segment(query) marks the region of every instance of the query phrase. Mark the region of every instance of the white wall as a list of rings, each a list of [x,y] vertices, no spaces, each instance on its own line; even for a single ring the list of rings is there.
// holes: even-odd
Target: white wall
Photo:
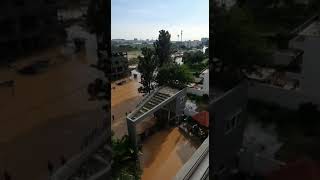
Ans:
[[[293,60],[293,56],[287,53],[275,52],[273,55],[273,64],[278,65],[287,65]]]
[[[303,78],[300,84],[301,84],[301,90],[303,94],[319,99],[320,97],[320,85],[319,81],[320,73],[319,69],[320,67],[320,37],[303,36],[305,37],[301,40],[297,40],[299,37],[296,38],[291,41],[290,42],[290,47],[301,49],[304,51],[302,66],[302,76]]]
[[[298,73],[286,72],[286,75],[285,76],[289,78],[287,79],[294,79],[299,80],[300,83],[303,79],[303,78],[302,74]]]
[[[203,88],[204,94],[210,95],[209,94],[209,70],[206,70],[203,74],[201,74],[202,79],[203,77]]]
[[[206,93],[202,90],[200,90],[193,88],[187,87],[187,92],[188,94],[192,94],[198,96],[202,96]]]
[[[229,9],[236,4],[237,1],[235,0],[216,0],[216,2],[220,3],[217,5],[223,6],[221,5],[225,4],[225,6],[228,10]]]
[[[292,109],[297,109],[301,103],[312,102],[319,104],[320,101],[318,100],[304,95],[301,91],[297,90],[288,90],[278,87],[273,86],[266,84],[251,82],[248,89],[248,94],[249,98],[261,100],[266,102],[275,103],[283,107],[289,108]]]

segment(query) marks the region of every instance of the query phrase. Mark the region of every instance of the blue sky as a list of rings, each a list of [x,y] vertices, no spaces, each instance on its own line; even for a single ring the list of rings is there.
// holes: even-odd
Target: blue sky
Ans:
[[[171,40],[177,40],[181,30],[183,30],[183,40],[193,40],[197,39],[199,40],[203,37],[209,37],[209,0],[112,0],[112,39],[131,39],[135,38],[142,39],[157,39],[159,30],[163,29],[168,30],[171,34]]]

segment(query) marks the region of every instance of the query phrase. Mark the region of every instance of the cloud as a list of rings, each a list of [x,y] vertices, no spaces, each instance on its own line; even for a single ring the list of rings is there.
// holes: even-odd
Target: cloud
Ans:
[[[177,40],[177,36],[179,33],[179,36],[182,29],[183,31],[183,39],[186,40],[199,40],[203,37],[208,37],[209,35],[209,28],[208,24],[182,24],[178,25],[162,24],[150,23],[152,24],[145,23],[147,24],[138,23],[140,24],[125,24],[127,25],[120,24],[116,24],[112,26],[112,38],[116,39],[117,38],[131,39],[135,38],[142,39],[157,39],[159,30],[163,29],[168,30],[171,35],[171,39],[173,40]]]
[[[146,9],[129,9],[128,12],[129,14],[144,15],[150,15],[154,13],[150,10]]]

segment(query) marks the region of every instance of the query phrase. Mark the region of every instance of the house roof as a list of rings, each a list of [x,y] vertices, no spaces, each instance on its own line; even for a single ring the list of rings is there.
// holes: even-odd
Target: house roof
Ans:
[[[319,162],[317,162],[310,160],[304,159],[302,160],[297,161],[290,163],[288,163],[288,165],[280,169],[275,171],[268,175],[266,179],[269,180],[301,180],[305,179],[308,180],[319,180],[320,178],[320,166]]]
[[[201,111],[203,112],[200,112],[192,116],[192,118],[200,124],[206,127],[209,127],[209,112],[205,111]]]

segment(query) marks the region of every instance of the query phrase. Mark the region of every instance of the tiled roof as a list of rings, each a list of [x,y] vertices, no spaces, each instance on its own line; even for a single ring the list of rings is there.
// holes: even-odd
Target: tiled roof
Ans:
[[[206,127],[209,127],[209,112],[205,111],[201,111],[203,112],[198,113],[193,116],[191,117],[200,124]]]

